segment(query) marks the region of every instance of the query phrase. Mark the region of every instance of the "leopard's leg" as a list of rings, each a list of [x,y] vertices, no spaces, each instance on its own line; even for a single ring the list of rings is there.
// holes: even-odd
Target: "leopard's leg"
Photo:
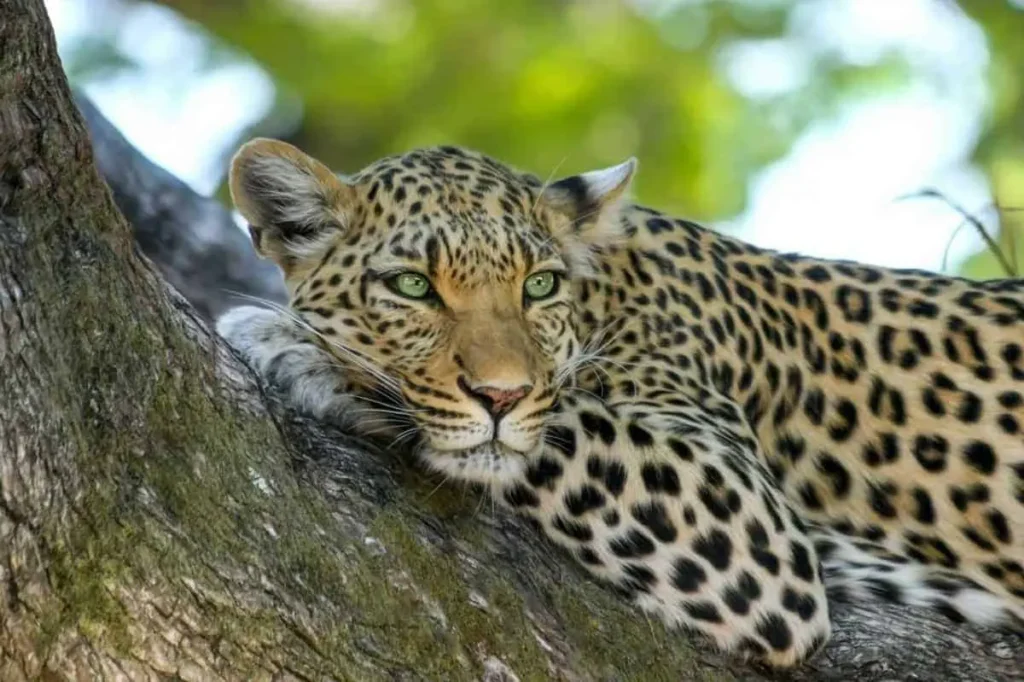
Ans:
[[[532,457],[523,479],[504,483],[497,492],[501,499],[537,518],[547,534],[566,547],[595,575],[614,584],[645,610],[659,615],[668,624],[690,628],[706,635],[722,649],[747,653],[775,666],[792,666],[812,656],[830,636],[828,606],[816,551],[802,522],[791,510],[761,461],[758,443],[736,409],[736,421],[728,422],[698,403],[670,410],[638,403],[606,404],[587,395],[564,396],[557,425],[550,426],[543,451]]]
[[[316,343],[309,329],[285,312],[258,306],[241,306],[229,310],[217,320],[216,330],[247,362],[255,371],[284,396],[286,401],[301,411],[344,427],[356,427],[366,408],[347,390],[345,369],[338,360]]]

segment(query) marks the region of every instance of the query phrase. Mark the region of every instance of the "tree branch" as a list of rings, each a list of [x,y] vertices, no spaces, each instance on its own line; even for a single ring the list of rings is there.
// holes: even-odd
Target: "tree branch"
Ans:
[[[133,227],[135,238],[142,250],[157,266],[165,279],[184,295],[208,323],[241,302],[234,291],[281,304],[288,302],[281,273],[272,262],[259,258],[251,247],[249,239],[235,224],[229,212],[217,201],[197,194],[181,181],[143,156],[109,123],[83,93],[75,92],[75,101],[89,128],[97,167],[112,190],[117,207]]]
[[[95,172],[89,146],[59,65],[50,28],[39,0],[7,0],[0,12],[0,315],[0,679],[462,680],[763,679],[758,672],[698,648],[685,636],[649,622],[590,581],[534,531],[465,492],[442,486],[396,456],[285,410],[208,330],[200,318],[135,252],[130,231]],[[953,626],[907,610],[836,608],[837,635],[825,654],[791,679],[1011,679],[1024,668],[1020,639]],[[176,246],[143,249],[209,313],[227,302],[203,300],[178,268],[183,254],[203,255],[202,224],[192,235],[191,207],[206,202],[126,148],[105,147],[102,118],[90,112],[100,162],[121,206],[130,213],[139,241],[170,239]],[[258,293],[264,280],[219,264],[251,261],[248,246],[228,237],[202,273],[205,291],[229,281]]]

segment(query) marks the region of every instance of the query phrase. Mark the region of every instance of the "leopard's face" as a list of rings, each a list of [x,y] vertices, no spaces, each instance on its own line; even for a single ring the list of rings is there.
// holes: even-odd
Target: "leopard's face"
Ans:
[[[510,176],[501,181],[502,192],[470,193],[475,183],[453,182],[443,176],[456,171],[456,157],[442,160],[443,173],[425,171],[419,166],[387,183],[391,166],[377,167],[355,178],[353,186],[359,199],[349,233],[337,235],[327,254],[313,269],[303,268],[295,279],[292,307],[326,338],[326,347],[345,365],[354,365],[365,389],[372,386],[396,396],[419,431],[429,456],[460,458],[487,448],[511,455],[528,452],[536,446],[544,419],[556,395],[558,370],[565,368],[579,349],[569,283],[571,273],[541,216],[530,211],[535,192]],[[356,357],[384,374],[361,367]],[[476,183],[481,181],[480,169],[474,167]]]
[[[257,247],[281,263],[292,296],[291,307],[317,333],[318,341],[345,369],[347,388],[373,403],[365,432],[388,430],[397,439],[417,435],[427,463],[456,477],[483,480],[519,473],[528,455],[537,448],[545,422],[581,351],[576,312],[571,296],[573,280],[584,275],[589,245],[583,227],[600,232],[601,197],[591,196],[577,177],[543,190],[538,182],[481,156],[451,148],[424,150],[379,161],[353,177],[340,180],[292,148],[264,141],[264,146],[235,162],[232,184],[236,201],[253,226]],[[618,171],[620,186],[632,171],[632,163]],[[308,199],[300,207],[287,205],[288,196]]]

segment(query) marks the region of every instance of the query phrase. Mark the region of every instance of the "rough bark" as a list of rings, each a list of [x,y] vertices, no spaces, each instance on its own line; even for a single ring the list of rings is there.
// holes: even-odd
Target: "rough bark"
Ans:
[[[131,231],[95,170],[90,146],[62,73],[41,0],[0,0],[0,382],[0,679],[429,680],[507,679],[630,680],[762,679],[762,673],[698,648],[684,635],[648,622],[586,578],[531,530],[468,493],[442,486],[395,455],[286,411],[210,333],[190,304],[174,292],[133,246]],[[835,609],[837,636],[822,656],[791,679],[1012,679],[1024,669],[1024,651],[1019,638],[950,625],[923,613],[875,606]],[[119,173],[108,173],[121,206],[132,212],[137,234],[161,224],[190,229],[173,216],[205,201],[137,160],[129,146],[117,150],[147,180],[131,185]],[[164,195],[162,221],[149,222],[134,191]],[[150,249],[166,273],[181,261]],[[100,158],[108,138],[91,114]],[[212,260],[209,282],[233,277]],[[170,239],[188,249],[199,241]]]

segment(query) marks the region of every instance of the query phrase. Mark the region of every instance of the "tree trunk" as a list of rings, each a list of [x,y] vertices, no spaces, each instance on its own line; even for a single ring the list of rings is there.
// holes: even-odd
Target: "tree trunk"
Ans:
[[[208,272],[186,275],[174,253],[204,254],[184,217],[201,205],[215,224],[230,226],[226,213],[145,162],[93,112],[89,115],[100,159],[113,148],[136,175],[123,176],[104,166],[145,250],[196,302],[204,316],[170,288],[134,247],[130,228],[94,168],[91,147],[65,81],[41,0],[1,0],[0,5],[0,459],[0,679],[369,680],[652,680],[761,679],[761,673],[707,651],[645,619],[587,579],[535,532],[466,491],[452,490],[390,453],[288,412],[208,330],[202,319],[226,303],[205,298],[195,277],[246,288],[246,294],[274,295],[273,274],[238,274],[238,263],[254,262],[246,244],[227,235],[216,242],[234,259],[207,259]],[[949,625],[921,612],[875,606],[835,609],[837,635],[824,654],[792,679],[1011,679],[1024,671],[1024,646],[1013,636]],[[146,248],[146,234],[168,240],[164,248]],[[170,212],[146,210],[155,194]],[[158,234],[163,224],[174,224],[181,234]]]

